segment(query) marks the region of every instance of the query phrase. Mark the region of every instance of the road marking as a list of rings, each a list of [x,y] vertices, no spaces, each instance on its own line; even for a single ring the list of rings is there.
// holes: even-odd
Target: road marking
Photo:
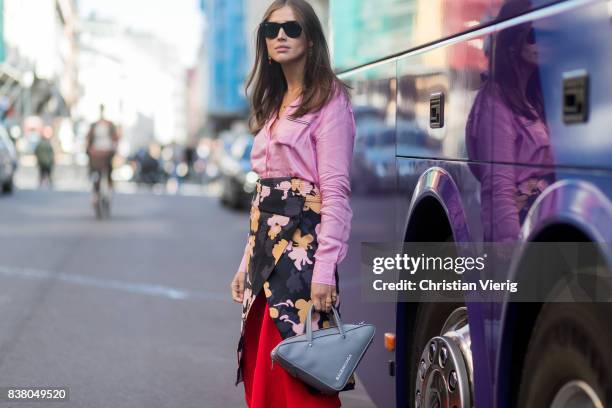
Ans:
[[[109,279],[103,279],[89,276],[27,268],[20,268],[4,266],[0,266],[0,274],[5,276],[32,279],[53,279],[76,285],[109,289],[170,299],[175,300],[209,300],[231,302],[229,294],[206,291],[192,291],[160,285],[144,283],[133,283]]]

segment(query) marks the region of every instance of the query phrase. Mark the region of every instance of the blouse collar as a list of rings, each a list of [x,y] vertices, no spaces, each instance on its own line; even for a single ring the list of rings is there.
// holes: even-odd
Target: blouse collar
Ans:
[[[293,102],[289,104],[283,113],[283,115],[277,120],[281,120],[284,117],[291,113],[296,109],[293,109],[297,107],[300,105],[302,98],[302,94],[300,94]],[[272,124],[276,117],[276,113],[274,112],[270,117],[267,122],[265,126],[269,134]]]

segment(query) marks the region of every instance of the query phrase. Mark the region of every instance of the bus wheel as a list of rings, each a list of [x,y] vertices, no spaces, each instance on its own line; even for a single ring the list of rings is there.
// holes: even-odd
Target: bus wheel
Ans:
[[[517,407],[536,407],[567,408],[571,407],[600,408],[612,406],[612,332],[610,328],[610,313],[612,309],[609,304],[601,303],[586,304],[582,303],[551,303],[544,306],[537,320],[529,345],[522,374]]]
[[[472,397],[473,369],[470,345],[471,341],[466,307],[458,307],[451,312],[438,335],[429,339],[419,355],[419,359],[416,363],[415,376],[412,377],[415,385],[413,399],[415,408],[435,407],[472,408]]]

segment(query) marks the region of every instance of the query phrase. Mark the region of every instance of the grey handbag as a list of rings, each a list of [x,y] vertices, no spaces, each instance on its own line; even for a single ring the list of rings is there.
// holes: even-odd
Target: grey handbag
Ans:
[[[311,305],[306,319],[305,328],[306,333],[288,338],[278,344],[271,352],[272,361],[278,363],[290,374],[296,377],[325,394],[335,394],[343,389],[374,338],[375,328],[372,324],[342,324],[336,309],[332,307],[333,313],[337,326],[313,331],[311,323],[313,309],[314,305]]]

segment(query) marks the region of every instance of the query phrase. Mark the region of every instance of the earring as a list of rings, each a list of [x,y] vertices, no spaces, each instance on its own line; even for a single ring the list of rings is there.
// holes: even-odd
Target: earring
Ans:
[[[272,59],[269,55],[268,57],[268,64],[271,65],[272,61]]]

